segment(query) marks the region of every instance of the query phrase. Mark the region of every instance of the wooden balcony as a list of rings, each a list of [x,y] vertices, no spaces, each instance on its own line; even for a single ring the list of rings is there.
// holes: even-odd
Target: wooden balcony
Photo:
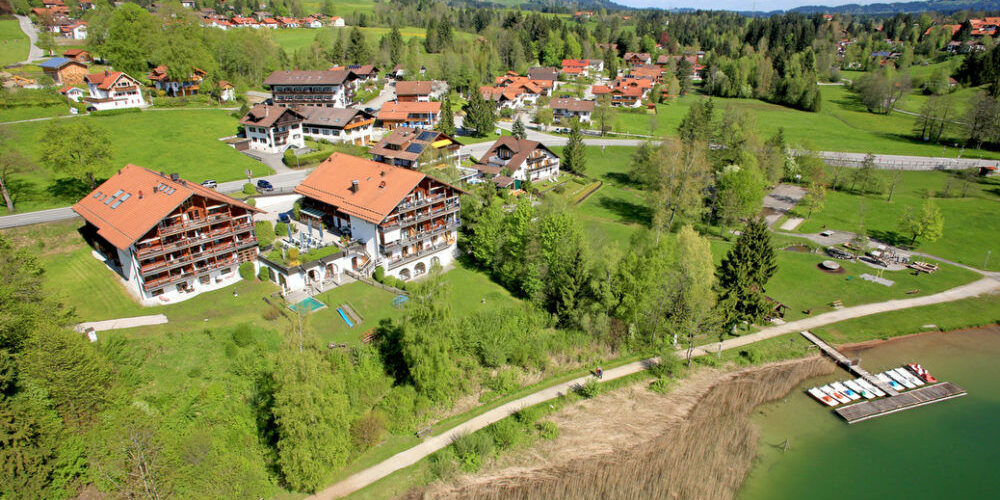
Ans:
[[[417,231],[412,235],[407,235],[386,244],[380,245],[380,249],[383,254],[388,254],[399,247],[404,245],[422,241],[447,232],[457,229],[461,224],[457,220],[449,223],[441,223],[430,229],[425,231]]]
[[[456,241],[451,239],[436,245],[426,245],[414,252],[390,261],[388,265],[388,269],[391,270],[415,261],[432,254],[440,251],[454,245]]]

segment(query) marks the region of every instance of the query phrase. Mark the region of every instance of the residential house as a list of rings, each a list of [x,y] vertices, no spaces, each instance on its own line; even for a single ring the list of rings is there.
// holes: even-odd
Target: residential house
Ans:
[[[340,17],[335,16],[330,18],[330,26],[335,27],[344,27],[345,23],[344,19]]]
[[[590,123],[592,114],[596,106],[595,100],[584,100],[572,98],[555,98],[550,101],[549,106],[553,111],[553,117],[558,120],[568,120],[576,117],[581,123]]]
[[[426,102],[430,101],[430,97],[433,89],[433,82],[429,81],[400,81],[395,84],[396,101],[401,102]]]
[[[45,75],[51,77],[57,84],[68,85],[82,84],[84,79],[88,73],[88,66],[78,61],[62,57],[56,57],[39,64]]]
[[[263,83],[271,89],[273,103],[280,106],[309,106],[346,107],[353,97],[352,83],[356,76],[348,70],[324,71],[276,71],[270,74]]]
[[[503,87],[499,87],[481,86],[480,92],[484,100],[494,103],[498,110],[506,109],[516,109],[525,104],[522,98],[522,89],[518,87],[507,88]]]
[[[626,52],[623,58],[626,65],[630,66],[651,64],[652,59],[649,53],[638,53]]]
[[[460,224],[460,190],[417,171],[371,161],[335,152],[294,189],[296,193],[303,195],[300,216],[317,222],[338,233],[349,235],[351,241],[340,260],[329,263],[326,271],[351,270],[368,275],[377,266],[382,267],[387,275],[407,280],[426,274],[436,265],[449,266],[457,254],[457,230]]]
[[[88,87],[89,96],[83,98],[90,109],[101,110],[132,108],[145,106],[140,82],[126,74],[121,72],[107,71],[87,75],[85,81]]]
[[[236,16],[231,19],[231,23],[232,23],[234,27],[252,28],[256,29],[260,27],[260,25],[258,21],[252,18],[249,18]]]
[[[371,143],[375,117],[369,113],[353,108],[335,108],[311,106],[303,106],[295,109],[304,117],[303,128],[305,136],[317,139],[325,139],[333,142],[348,143],[366,146]]]
[[[501,136],[480,159],[476,167],[487,180],[501,181],[497,184],[502,187],[512,184],[502,177],[509,177],[514,180],[513,186],[519,189],[523,181],[527,180],[535,182],[556,177],[559,173],[560,159],[557,155],[545,146],[537,141],[525,139],[519,139],[509,136]]]
[[[280,24],[280,28],[291,29],[300,27],[300,22],[298,19],[287,17],[279,17],[276,19]]]
[[[153,82],[155,88],[159,91],[163,91],[168,96],[175,97],[179,96],[196,95],[199,93],[200,83],[207,74],[205,71],[196,67],[192,67],[192,72],[183,80],[171,78],[168,73],[168,67],[164,65],[160,65],[153,69],[146,77]]]
[[[221,101],[225,102],[234,101],[236,97],[235,88],[230,82],[224,80],[220,80],[217,85],[219,89],[219,97]]]
[[[655,82],[660,82],[664,72],[662,67],[654,65],[638,65],[629,69],[628,75],[633,78],[646,79]]]
[[[459,153],[462,145],[453,137],[438,131],[407,127],[396,127],[392,132],[384,137],[376,145],[371,148],[370,153],[375,161],[392,165],[416,170],[428,166],[444,166],[450,164],[459,165],[460,161]]]
[[[196,2],[192,0],[181,0],[181,2],[180,2],[183,8],[184,7],[190,9],[194,9],[196,6]]]
[[[388,102],[384,104],[377,115],[377,119],[383,127],[391,130],[398,126],[419,127],[425,127],[430,128],[436,125],[440,116],[441,102]]]
[[[66,58],[72,60],[85,64],[89,64],[93,62],[92,58],[88,51],[81,49],[70,49],[65,51],[62,55]]]
[[[74,102],[79,102],[84,96],[84,91],[78,87],[69,86],[65,86],[57,91],[62,95],[64,95],[68,99]]]
[[[373,65],[370,64],[366,65],[348,65],[350,66],[337,65],[330,68],[330,71],[335,71],[348,70],[353,76],[353,87],[355,90],[360,89],[363,84],[370,82],[375,82],[378,78],[379,68]]]
[[[558,69],[551,67],[532,67],[527,72],[527,77],[531,80],[545,80],[553,83],[558,80]]]
[[[281,26],[279,22],[273,18],[267,17],[260,21],[261,27],[269,29],[277,29]]]
[[[315,17],[310,16],[302,20],[302,25],[303,27],[315,29],[324,27],[322,21]]]
[[[78,20],[77,21],[73,21],[68,24],[60,26],[59,29],[60,35],[66,38],[77,40],[84,40],[87,38],[88,28],[88,24],[86,21]]]
[[[261,211],[252,206],[171,174],[158,173],[136,165],[127,165],[72,207],[87,223],[80,231],[109,267],[117,273],[131,293],[146,305],[187,299],[203,292],[225,287],[239,280],[239,263],[252,261],[257,255],[253,216]]]
[[[286,107],[261,104],[257,104],[239,121],[244,127],[245,135],[249,142],[250,149],[267,153],[282,153],[289,148],[300,148],[305,147],[303,129],[304,116],[295,109]]]
[[[586,75],[589,71],[589,62],[585,59],[563,59],[561,65],[561,73],[574,76]]]

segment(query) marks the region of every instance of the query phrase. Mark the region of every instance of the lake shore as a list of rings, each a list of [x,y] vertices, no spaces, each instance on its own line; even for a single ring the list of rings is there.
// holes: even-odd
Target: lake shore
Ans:
[[[698,368],[680,381],[666,395],[650,391],[644,383],[637,383],[570,406],[554,413],[548,418],[559,425],[560,437],[500,456],[478,473],[464,475],[410,492],[405,498],[559,499],[586,498],[733,498],[752,467],[759,438],[749,418],[758,404],[782,398],[803,380],[833,372],[833,363],[816,356],[745,368]]]

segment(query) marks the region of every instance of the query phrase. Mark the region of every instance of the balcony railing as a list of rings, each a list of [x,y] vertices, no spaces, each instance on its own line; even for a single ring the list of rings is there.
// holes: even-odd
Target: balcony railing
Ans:
[[[384,230],[389,230],[407,227],[455,212],[459,211],[460,205],[457,200],[454,202],[446,202],[444,207],[438,209],[430,212],[409,217],[401,218],[383,227]]]
[[[433,228],[428,231],[419,231],[411,236],[404,236],[399,239],[386,244],[380,245],[380,249],[383,254],[387,254],[403,245],[421,241],[456,229],[460,226],[460,222],[454,221],[449,223]]]
[[[447,241],[434,245],[426,245],[418,251],[396,259],[394,260],[390,259],[388,266],[388,269],[394,269],[406,264],[410,263],[454,245],[456,241],[452,240],[447,240]]]
[[[194,262],[226,252],[234,250],[238,244],[232,242],[228,242],[205,249],[177,259],[158,262],[141,266],[140,269],[141,274],[146,275],[152,272],[159,272],[176,268],[180,266],[188,265]]]
[[[159,234],[161,237],[202,227],[220,221],[231,219],[232,217],[227,214],[221,214],[217,215],[212,215],[202,218],[168,225],[160,227]]]
[[[232,234],[241,234],[253,229],[252,224],[241,224],[226,228],[222,228],[214,230],[196,237],[184,238],[178,241],[163,245],[143,248],[136,251],[136,255],[141,259],[155,257],[162,254],[184,249],[185,248],[213,241]]]
[[[234,256],[233,257],[195,269],[187,271],[183,271],[179,274],[144,282],[143,288],[148,291],[157,289],[181,280],[200,276],[209,272],[232,265],[237,263],[238,259]]]

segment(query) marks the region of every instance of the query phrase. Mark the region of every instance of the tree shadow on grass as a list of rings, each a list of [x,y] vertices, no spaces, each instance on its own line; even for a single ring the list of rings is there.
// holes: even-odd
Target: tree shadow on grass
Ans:
[[[70,202],[74,202],[87,195],[91,190],[89,186],[84,182],[78,179],[68,178],[59,178],[52,181],[50,185],[46,187],[46,192],[51,196],[61,201]]]
[[[631,202],[617,198],[613,198],[602,196],[598,199],[599,206],[612,212],[619,216],[623,222],[628,222],[646,225],[650,224],[652,217],[651,211],[647,206],[640,204]]]
[[[606,182],[626,188],[641,189],[643,186],[626,173],[620,172],[607,172],[602,176]]]
[[[909,248],[910,244],[911,238],[903,235],[895,231],[879,230],[869,230],[868,235],[874,239],[899,248]]]
[[[14,178],[9,180],[6,186],[15,206],[15,210],[19,210],[18,205],[28,200],[36,199],[38,192],[36,184],[34,182],[27,180]]]

